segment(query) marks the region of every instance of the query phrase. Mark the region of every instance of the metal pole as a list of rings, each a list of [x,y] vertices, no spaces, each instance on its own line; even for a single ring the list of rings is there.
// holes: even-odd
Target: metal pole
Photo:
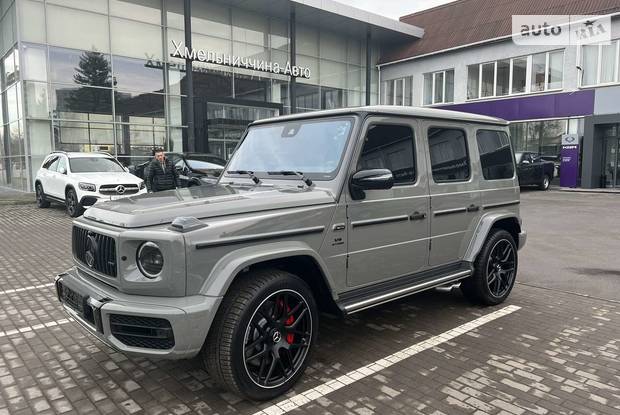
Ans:
[[[296,24],[295,9],[293,4],[291,4],[290,9],[290,56],[289,60],[292,67],[296,65]],[[291,114],[297,113],[296,104],[296,78],[290,75],[289,91],[290,101],[290,110]]]
[[[189,57],[185,59],[186,79],[186,93],[187,97],[186,108],[187,132],[187,144],[188,148],[185,150],[192,152],[196,151],[196,147],[194,125],[194,97],[193,84],[192,61]],[[184,0],[184,16],[185,38],[185,45],[188,49],[192,50],[191,21],[191,0]]]
[[[368,26],[366,36],[366,82],[365,91],[366,105],[371,105],[371,31],[370,26]]]

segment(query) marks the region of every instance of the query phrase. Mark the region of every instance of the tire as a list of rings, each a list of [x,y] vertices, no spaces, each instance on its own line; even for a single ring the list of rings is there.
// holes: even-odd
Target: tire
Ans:
[[[40,208],[46,208],[50,207],[50,203],[46,198],[41,183],[36,183],[35,187],[35,191],[37,207]]]
[[[77,195],[74,189],[67,189],[65,196],[65,201],[67,213],[72,217],[78,217],[83,214],[84,209],[78,200]]]
[[[502,303],[509,295],[515,283],[518,263],[517,246],[511,234],[501,229],[492,229],[474,263],[474,274],[461,282],[461,290],[466,298],[475,303],[485,305],[496,305]]]
[[[253,400],[269,400],[281,395],[293,386],[303,374],[308,363],[318,332],[318,318],[317,307],[311,291],[304,281],[290,273],[275,269],[263,269],[245,274],[235,281],[222,301],[201,353],[206,368],[215,383],[237,394]]]
[[[545,174],[542,181],[539,185],[539,189],[545,191],[549,189],[550,185],[550,180],[551,182],[549,175]]]

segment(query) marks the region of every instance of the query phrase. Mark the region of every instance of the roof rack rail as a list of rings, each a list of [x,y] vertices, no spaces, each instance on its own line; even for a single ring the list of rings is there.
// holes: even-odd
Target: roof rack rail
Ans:
[[[55,150],[51,152],[52,154],[55,153],[67,154],[67,151],[61,150]]]

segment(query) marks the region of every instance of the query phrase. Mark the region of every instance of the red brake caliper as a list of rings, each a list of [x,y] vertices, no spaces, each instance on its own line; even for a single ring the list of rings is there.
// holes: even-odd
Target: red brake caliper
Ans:
[[[286,339],[287,343],[292,344],[293,344],[295,335],[292,333],[290,333],[286,335]],[[293,315],[292,315],[285,321],[285,325],[288,326],[292,325],[294,323],[295,319]],[[283,309],[284,305],[283,301],[279,301],[279,307]],[[287,306],[287,314],[291,310],[289,306]]]
[[[290,344],[292,344],[294,341],[294,336],[296,336],[292,333],[288,333],[286,337],[286,341]],[[286,326],[289,326],[294,323],[295,319],[293,315],[292,315],[285,321]],[[290,311],[290,307],[288,307],[288,311]]]

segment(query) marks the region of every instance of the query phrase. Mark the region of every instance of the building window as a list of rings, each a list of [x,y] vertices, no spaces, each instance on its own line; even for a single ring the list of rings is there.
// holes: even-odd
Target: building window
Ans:
[[[412,76],[408,77],[384,81],[381,84],[381,104],[386,105],[412,106]]]
[[[603,84],[620,82],[618,71],[618,64],[620,52],[620,40],[616,40],[607,45],[584,45],[581,49],[581,86],[590,86]]]
[[[430,128],[428,131],[428,137],[433,179],[437,183],[468,180],[470,176],[470,168],[465,133],[463,130],[451,128]]]
[[[513,157],[508,136],[504,131],[490,130],[478,130],[476,136],[484,180],[490,180],[507,179],[513,177],[514,171]]]
[[[453,102],[454,92],[454,69],[447,70],[424,74],[424,93],[423,104],[427,105],[447,103]]]
[[[563,68],[564,50],[557,50],[522,57],[518,57],[468,66],[467,99],[472,99],[496,97],[527,93],[548,91],[562,89],[563,79]]]

